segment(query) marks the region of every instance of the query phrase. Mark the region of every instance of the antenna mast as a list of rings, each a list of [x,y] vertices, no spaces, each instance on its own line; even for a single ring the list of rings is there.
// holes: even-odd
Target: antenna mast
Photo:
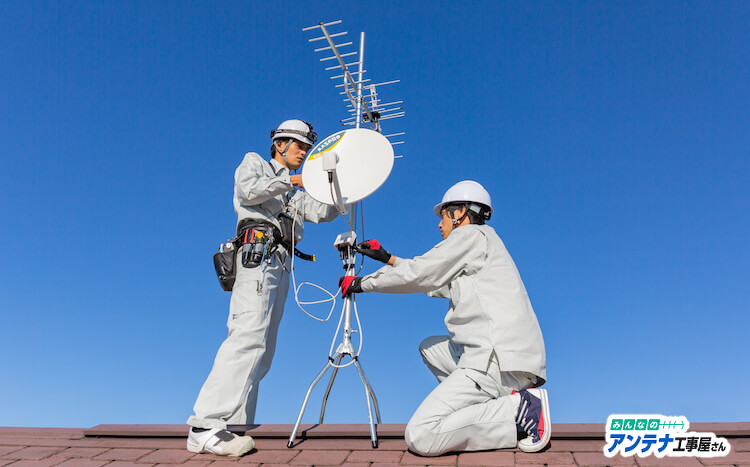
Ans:
[[[381,121],[405,116],[401,100],[384,104],[379,100],[378,87],[400,82],[394,80],[373,84],[366,84],[371,80],[365,79],[364,58],[365,32],[360,32],[359,51],[346,52],[341,50],[345,47],[352,46],[352,42],[344,42],[336,43],[334,39],[339,40],[348,32],[331,32],[328,27],[342,24],[341,20],[326,23],[320,21],[317,25],[302,29],[305,31],[320,30],[321,36],[309,39],[309,43],[325,40],[328,45],[315,49],[315,52],[326,52],[330,51],[330,55],[320,59],[321,62],[335,61],[334,65],[327,67],[325,71],[340,70],[340,74],[331,77],[332,80],[343,80],[335,88],[343,88],[339,94],[345,96],[344,100],[350,116],[341,120],[342,125],[359,129],[363,126],[382,134]],[[375,424],[381,422],[379,409],[375,395],[358,358],[362,343],[361,326],[357,315],[357,322],[359,329],[352,329],[352,308],[357,313],[353,295],[344,298],[342,317],[344,326],[342,339],[334,353],[332,344],[327,363],[309,386],[292,433],[286,446],[292,447],[312,391],[315,386],[330,368],[335,367],[324,397],[319,422],[323,423],[326,404],[338,369],[353,364],[356,368],[364,387],[367,404],[371,438],[373,449],[378,446]],[[356,219],[356,203],[352,203],[349,222],[350,231],[339,235],[333,245],[339,250],[346,272],[346,276],[355,276],[356,235],[355,231]],[[328,172],[328,181],[331,187],[331,196],[340,212],[345,215],[346,209],[340,191],[335,168],[338,161],[336,153],[332,151],[322,158],[322,168]],[[404,141],[393,142],[387,138],[405,135],[401,132],[377,137],[382,139],[392,158],[393,154],[387,144],[396,145]],[[360,349],[355,349],[350,338],[354,332],[360,332]],[[343,356],[348,356],[352,359],[348,364],[340,366]],[[345,58],[358,55],[357,62],[346,63]],[[349,71],[356,65],[357,72]],[[338,194],[334,197],[333,186]],[[391,166],[387,166],[390,173]]]

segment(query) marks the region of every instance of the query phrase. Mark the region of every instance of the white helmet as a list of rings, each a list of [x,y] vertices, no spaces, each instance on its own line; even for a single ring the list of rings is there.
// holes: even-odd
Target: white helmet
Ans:
[[[284,138],[292,138],[310,145],[313,146],[317,139],[317,134],[314,132],[311,124],[299,119],[294,119],[290,120],[287,120],[281,123],[276,130],[272,130],[270,135],[273,141]]]
[[[435,206],[433,210],[436,215],[440,218],[443,207],[450,204],[467,204],[469,210],[473,211],[482,216],[488,221],[493,211],[491,203],[491,199],[489,194],[482,185],[475,181],[469,180],[465,180],[455,184],[446,191],[441,202]]]

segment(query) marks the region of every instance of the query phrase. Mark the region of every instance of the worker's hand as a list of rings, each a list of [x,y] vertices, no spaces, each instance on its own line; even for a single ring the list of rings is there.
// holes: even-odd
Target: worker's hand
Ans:
[[[290,180],[293,185],[293,186],[301,188],[305,188],[304,187],[301,174],[295,174],[297,175],[292,175],[290,176]]]
[[[341,288],[342,293],[342,297],[346,298],[347,297],[353,294],[362,292],[361,285],[361,278],[354,276],[344,276],[339,279],[339,284]]]
[[[367,240],[357,245],[356,250],[360,253],[373,259],[387,264],[391,258],[391,254],[383,248],[377,240]]]

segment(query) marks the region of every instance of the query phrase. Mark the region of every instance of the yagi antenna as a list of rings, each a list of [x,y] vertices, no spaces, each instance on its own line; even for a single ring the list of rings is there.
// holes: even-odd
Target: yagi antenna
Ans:
[[[302,175],[308,194],[320,202],[335,205],[342,215],[347,214],[350,205],[376,191],[389,175],[392,165],[387,165],[387,159],[392,160],[403,156],[395,156],[392,150],[383,153],[382,146],[365,133],[372,130],[379,135],[385,145],[393,147],[404,143],[403,139],[395,140],[390,138],[404,135],[404,131],[382,136],[381,121],[404,117],[403,100],[386,100],[381,97],[381,87],[400,82],[400,79],[372,83],[370,78],[365,78],[364,59],[365,32],[360,32],[359,51],[354,50],[354,43],[347,40],[348,31],[336,32],[331,29],[343,23],[339,21],[321,22],[314,26],[304,28],[303,31],[314,31],[322,34],[307,40],[316,45],[315,52],[322,52],[324,56],[319,59],[327,71],[335,70],[331,79],[340,82],[334,86],[345,102],[347,116],[339,120],[343,126],[351,128],[323,140],[308,155]],[[355,149],[362,146],[379,147],[381,157],[373,157],[363,162],[364,153]],[[350,229],[354,230],[356,219],[353,215],[349,217]],[[346,142],[333,148],[337,141],[345,135]],[[321,175],[321,167],[327,174],[327,178]],[[352,213],[356,212],[356,206],[351,206]],[[349,147],[351,154],[344,154]],[[371,190],[362,190],[366,185]],[[325,155],[325,159],[315,161]]]
[[[387,135],[382,134],[381,121],[404,116],[403,101],[385,101],[379,96],[379,87],[400,82],[395,80],[373,84],[364,75],[364,32],[360,33],[359,51],[346,51],[346,47],[354,46],[352,42],[345,42],[346,32],[330,32],[328,27],[342,24],[340,20],[307,27],[303,31],[321,30],[322,35],[308,40],[320,45],[314,52],[326,52],[326,56],[319,60],[327,65],[326,71],[337,70],[332,80],[342,80],[336,87],[347,105],[349,116],[341,120],[343,126],[353,126],[322,139],[308,154],[302,170],[302,179],[307,194],[321,203],[335,206],[343,216],[350,207],[349,231],[338,236],[333,245],[338,249],[348,277],[354,276],[357,250],[356,221],[356,203],[375,192],[389,177],[396,157],[392,146],[404,143],[388,139],[402,136],[405,132],[398,132]],[[326,404],[338,369],[352,364],[356,367],[365,389],[372,446],[376,449],[378,442],[375,424],[382,422],[374,392],[361,366],[359,357],[362,343],[362,329],[353,295],[345,296],[341,318],[336,333],[342,329],[342,339],[334,352],[335,338],[332,342],[327,363],[308,388],[287,446],[292,448],[312,391],[330,367],[334,369],[323,400],[319,422],[323,423]],[[354,332],[359,332],[359,349],[354,348],[351,337]],[[340,365],[343,356],[350,356],[351,362]],[[358,328],[353,328],[352,309],[356,317]],[[352,71],[355,65],[358,71]]]
[[[336,75],[329,77],[333,80],[341,80],[340,84],[334,85],[341,95],[345,96],[344,100],[347,104],[349,116],[341,120],[342,126],[352,126],[356,128],[364,126],[382,133],[381,121],[405,116],[403,101],[382,102],[379,93],[379,87],[400,82],[400,80],[394,80],[371,84],[369,78],[365,79],[364,56],[365,32],[360,32],[359,51],[349,51],[354,43],[345,39],[348,32],[332,32],[328,27],[340,25],[342,20],[328,22],[321,22],[314,26],[304,28],[303,31],[320,31],[323,35],[307,40],[324,46],[316,48],[315,52],[323,52],[327,55],[319,60],[326,65],[325,71],[336,70]],[[405,141],[391,141],[393,145],[401,144]],[[405,133],[401,132],[390,136],[400,136]],[[357,71],[352,71],[356,65]]]

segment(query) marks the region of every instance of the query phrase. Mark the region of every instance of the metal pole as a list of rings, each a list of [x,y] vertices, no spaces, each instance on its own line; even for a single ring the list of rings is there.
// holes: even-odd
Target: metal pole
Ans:
[[[355,232],[356,230],[356,223],[357,209],[357,204],[356,202],[349,205],[349,213],[350,217],[349,222],[350,231]],[[364,241],[364,239],[361,240]]]
[[[346,297],[344,304],[344,313],[343,334],[343,338],[344,352],[351,351],[354,349],[351,343],[352,326],[351,315],[351,308],[353,297]]]
[[[343,355],[340,355],[335,364],[334,369],[323,399],[319,420],[319,424],[323,424],[324,420],[324,416],[328,398],[330,393],[336,376],[339,369],[338,367],[340,363],[343,358]]]
[[[360,128],[362,119],[362,106],[363,102],[362,87],[362,82],[364,70],[364,54],[365,34],[362,30],[360,34],[358,74],[357,82],[356,105],[356,111],[355,128]],[[356,223],[357,207],[356,203],[352,203],[350,210],[350,229],[353,233],[356,228]]]
[[[364,383],[371,397],[373,404],[376,416],[377,423],[381,423],[381,418],[377,401],[373,390],[359,362],[355,363],[361,370],[361,374]]]
[[[363,384],[365,392],[368,412],[368,416],[371,435],[372,448],[378,448],[378,441],[377,437],[376,430],[373,419],[373,410],[371,404],[369,383],[367,381],[362,368],[359,363],[357,358],[354,356],[354,364],[358,372]]]
[[[312,391],[316,385],[324,375],[331,366],[332,360],[338,357],[338,353],[334,358],[330,359],[329,360],[324,367],[317,376],[313,382],[308,389],[299,414],[292,433],[287,444],[288,448],[291,448],[292,446],[298,430],[310,396]]]
[[[364,66],[363,64],[364,58],[364,51],[365,33],[361,31],[360,36],[359,61],[358,70],[357,99],[356,116],[357,114],[356,124],[355,128],[360,128],[362,117],[362,82]]]

